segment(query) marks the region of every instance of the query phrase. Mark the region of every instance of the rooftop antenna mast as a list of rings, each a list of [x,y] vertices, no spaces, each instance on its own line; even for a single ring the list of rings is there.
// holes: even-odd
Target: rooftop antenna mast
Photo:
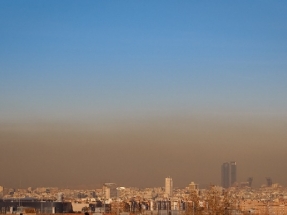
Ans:
[[[21,181],[21,176],[20,179],[20,185],[18,189],[18,193],[19,201],[19,208],[21,206],[20,199],[20,195]]]

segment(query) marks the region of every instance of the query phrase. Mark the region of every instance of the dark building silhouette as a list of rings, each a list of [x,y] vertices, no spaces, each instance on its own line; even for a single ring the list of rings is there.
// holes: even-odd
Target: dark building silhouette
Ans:
[[[230,166],[228,162],[226,162],[222,164],[221,169],[221,186],[225,188],[231,187],[230,186]]]
[[[3,214],[11,213],[15,214],[17,212],[18,208],[25,207],[35,208],[37,214],[43,214],[64,213],[71,213],[73,212],[72,203],[70,202],[64,202],[44,201],[45,202],[32,198],[23,198],[19,200],[17,198],[16,202],[15,199],[0,199],[0,209],[1,209],[0,213]]]
[[[224,188],[228,188],[233,185],[237,180],[237,171],[236,162],[234,161],[230,162],[226,162],[222,164],[221,169],[221,186]]]
[[[248,185],[250,188],[252,185],[253,179],[254,178],[250,177],[247,179]]]
[[[270,177],[266,177],[267,185],[269,187],[271,187],[273,183],[272,184],[272,179]]]

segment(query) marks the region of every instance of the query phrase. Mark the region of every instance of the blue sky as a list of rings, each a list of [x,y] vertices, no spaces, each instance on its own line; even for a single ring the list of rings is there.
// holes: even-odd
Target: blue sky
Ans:
[[[258,114],[277,114],[286,116],[287,102],[287,3],[283,1],[0,1],[0,119],[5,121],[26,120],[91,119],[99,117],[139,116],[162,114],[211,113],[227,112],[237,114],[247,113]]]

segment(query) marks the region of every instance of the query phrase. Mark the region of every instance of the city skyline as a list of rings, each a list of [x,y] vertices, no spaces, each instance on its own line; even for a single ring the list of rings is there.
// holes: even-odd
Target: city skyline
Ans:
[[[121,184],[106,182],[92,186],[77,186],[73,187],[43,186],[38,187],[30,184],[28,187],[10,187],[0,186],[0,198],[6,195],[10,195],[9,192],[31,192],[31,190],[41,190],[48,193],[52,190],[98,190],[96,191],[102,190],[102,194],[104,199],[116,199],[119,194],[123,190],[127,188],[143,190],[148,189],[152,189],[161,190],[163,197],[168,199],[173,196],[179,190],[186,190],[189,192],[195,191],[212,189],[214,187],[227,192],[237,190],[242,190],[246,189],[253,190],[261,190],[273,188],[276,189],[280,188],[284,189],[287,188],[286,186],[282,186],[282,184],[277,183],[273,183],[272,178],[268,177],[264,178],[266,179],[265,184],[263,184],[259,187],[252,187],[252,180],[254,179],[249,177],[246,181],[236,182],[230,185],[231,179],[230,171],[231,167],[231,162],[224,162],[221,166],[223,171],[225,167],[228,173],[229,171],[229,182],[220,184],[210,184],[207,186],[203,186],[193,181],[181,187],[174,187],[172,177],[168,177],[164,178],[164,182],[160,186],[138,187],[128,185],[124,186]],[[20,198],[26,198],[24,195]],[[224,182],[224,180],[221,181]],[[61,192],[58,193],[61,194]]]
[[[108,181],[138,187],[162,186],[163,179],[170,174],[174,182],[174,187],[183,187],[193,181],[202,186],[221,183],[220,165],[227,160],[238,162],[236,180],[241,182],[252,176],[252,185],[257,188],[266,183],[266,177],[271,177],[273,182],[287,186],[287,175],[284,171],[286,162],[287,140],[287,62],[286,58],[287,42],[287,3],[280,1],[231,1],[212,2],[168,1],[129,1],[124,2],[76,1],[41,1],[30,0],[26,1],[0,1],[0,168],[1,174],[0,185],[11,187],[44,186],[74,187],[79,186],[96,186]]]
[[[137,214],[141,213],[148,214],[160,214],[168,212],[171,214],[188,214],[192,205],[193,212],[197,214],[215,213],[224,214],[231,211],[240,214],[252,213],[265,214],[285,214],[287,194],[287,188],[277,184],[267,185],[272,181],[267,181],[266,185],[258,189],[250,188],[246,182],[237,187],[233,187],[226,189],[219,186],[211,186],[206,189],[199,189],[198,184],[192,182],[186,187],[182,189],[177,188],[173,189],[173,194],[169,196],[171,177],[166,178],[167,190],[162,187],[145,188],[141,189],[134,187],[117,187],[115,183],[106,182],[101,189],[62,189],[55,187],[43,187],[20,189],[11,189],[0,187],[1,206],[3,214],[11,214],[29,207],[29,211],[36,211],[37,214],[57,214],[93,212],[102,213],[122,214],[123,212]],[[116,192],[112,195],[112,188]],[[217,204],[212,204],[215,200]]]

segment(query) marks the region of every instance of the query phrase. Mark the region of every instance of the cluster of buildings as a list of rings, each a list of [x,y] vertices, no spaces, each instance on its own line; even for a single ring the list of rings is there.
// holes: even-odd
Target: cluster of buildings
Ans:
[[[221,167],[221,186],[217,186],[213,185],[206,189],[200,189],[198,184],[192,182],[182,189],[174,188],[173,183],[173,179],[170,177],[165,178],[165,183],[163,187],[158,187],[141,189],[132,187],[120,187],[113,183],[104,183],[102,187],[98,189],[86,190],[62,189],[54,187],[48,187],[20,189],[16,189],[0,187],[0,213],[5,214],[9,214],[18,213],[19,209],[25,207],[34,208],[37,213],[53,214],[62,213],[82,213],[87,212],[95,215],[110,214],[119,214],[124,215],[131,214],[164,215],[197,214],[210,214],[213,212],[219,214],[241,214],[245,213],[252,214],[287,214],[287,189],[277,184],[273,184],[271,178],[266,178],[267,184],[257,189],[252,188],[252,180],[251,176],[246,182],[237,183],[237,175],[236,162],[224,162]]]
[[[237,173],[236,162],[234,161],[230,162],[226,162],[222,164],[221,169],[221,186],[224,188],[228,188],[233,185],[237,182]]]

